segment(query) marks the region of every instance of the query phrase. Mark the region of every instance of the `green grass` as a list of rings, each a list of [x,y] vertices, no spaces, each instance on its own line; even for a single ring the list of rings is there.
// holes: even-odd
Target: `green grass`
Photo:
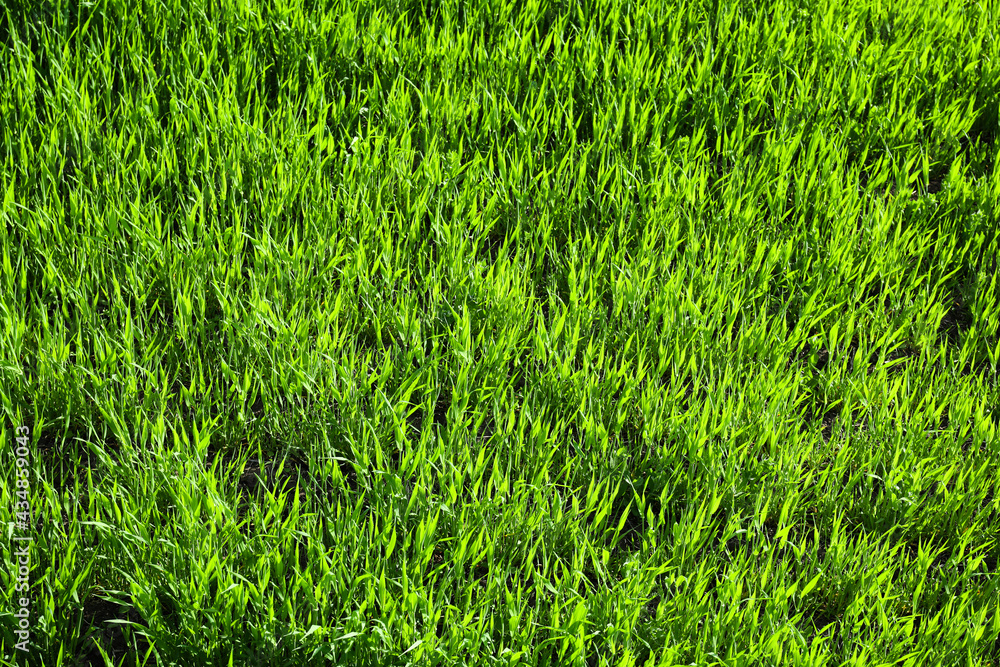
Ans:
[[[10,0],[0,12],[0,311],[1,520],[8,525],[0,583],[0,662],[39,665],[996,665],[1000,652],[997,465],[1000,461],[1000,171],[1000,6],[995,2],[706,2],[493,2]],[[15,655],[15,534],[31,534],[31,651]],[[30,426],[31,527],[16,531],[14,428]]]

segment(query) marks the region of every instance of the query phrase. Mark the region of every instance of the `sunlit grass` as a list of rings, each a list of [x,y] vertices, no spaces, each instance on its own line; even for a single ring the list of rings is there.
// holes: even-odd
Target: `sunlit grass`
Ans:
[[[19,424],[32,427],[32,649],[24,664],[527,665],[991,665],[1000,653],[996,484],[1000,292],[997,149],[1000,67],[996,3],[689,2],[361,3],[106,0],[99,3],[14,2],[0,14],[1,359],[4,444]],[[14,570],[9,549],[0,576],[3,660],[13,655]],[[14,452],[3,447],[0,519],[14,524]]]

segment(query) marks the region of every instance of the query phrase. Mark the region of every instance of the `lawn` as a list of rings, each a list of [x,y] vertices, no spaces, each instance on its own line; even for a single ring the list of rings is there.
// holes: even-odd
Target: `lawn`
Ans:
[[[1000,383],[1000,3],[886,0],[416,1],[348,0],[7,0],[0,9],[0,480],[0,521],[6,527],[0,571],[0,665],[385,665],[660,666],[993,665],[1000,661]]]

